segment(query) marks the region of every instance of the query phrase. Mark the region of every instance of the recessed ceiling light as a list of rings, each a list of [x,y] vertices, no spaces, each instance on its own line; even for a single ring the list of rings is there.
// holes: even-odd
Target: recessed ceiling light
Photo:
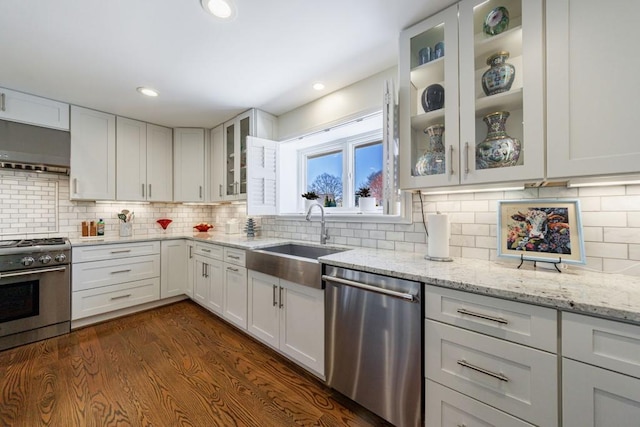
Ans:
[[[201,0],[201,2],[203,9],[214,16],[214,17],[225,20],[230,20],[236,17],[236,9],[235,5],[232,0]]]
[[[320,91],[325,89],[325,85],[324,84],[320,82],[317,82],[312,85],[313,89],[317,91]]]
[[[137,90],[140,93],[146,96],[152,97],[156,97],[160,94],[155,90],[150,88],[144,87],[138,87]]]

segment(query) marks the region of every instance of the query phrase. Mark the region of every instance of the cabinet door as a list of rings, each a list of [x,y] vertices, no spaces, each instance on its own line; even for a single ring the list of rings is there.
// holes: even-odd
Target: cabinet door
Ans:
[[[627,376],[571,360],[563,357],[563,427],[582,427],[586,426],[601,427],[637,427],[640,419],[640,379]]]
[[[418,188],[430,186],[441,186],[458,184],[460,179],[458,163],[459,151],[458,94],[458,6],[454,5],[402,32],[400,38],[399,81],[400,124],[400,172],[401,188]],[[430,140],[424,130],[433,125],[444,125],[444,131],[441,146],[430,148]],[[424,49],[432,50],[437,42],[444,42],[444,56],[428,61]],[[428,87],[432,88],[439,84],[444,90],[443,102],[440,95],[429,97],[435,101],[428,104],[422,103]],[[444,103],[439,109],[436,100]],[[437,154],[427,157],[428,152]],[[424,57],[421,61],[421,51]]]
[[[235,119],[224,124],[224,131],[223,135],[224,139],[224,190],[223,192],[225,200],[235,200],[239,189],[239,184],[237,180],[237,172],[240,164],[239,159],[238,147],[239,143],[237,142],[239,137],[237,132],[238,124]]]
[[[200,202],[204,201],[205,161],[205,150],[204,129],[188,128],[178,128],[174,130],[174,201],[179,202]]]
[[[116,199],[126,201],[146,201],[147,146],[147,127],[146,123],[121,117],[117,117],[116,124],[116,161],[117,165],[116,182]]]
[[[209,297],[208,295],[210,287],[208,279],[206,275],[206,265],[211,261],[206,258],[197,255],[194,257],[195,263],[194,277],[193,300],[206,308]]]
[[[247,329],[247,268],[224,263],[224,292],[223,317],[245,330]]]
[[[221,316],[223,312],[223,304],[224,290],[223,285],[224,281],[223,262],[216,260],[209,260],[205,266],[205,274],[209,286],[207,302],[206,306],[212,311]]]
[[[173,200],[173,133],[172,129],[151,124],[147,124],[146,179],[147,186],[145,195],[147,201],[159,201],[168,202]]]
[[[280,285],[283,290],[280,297],[281,316],[280,325],[280,350],[293,359],[308,367],[320,375],[324,377],[324,291],[300,285],[280,279]]]
[[[79,107],[71,106],[71,165],[70,178],[71,186],[70,193],[71,199],[106,200],[114,200],[116,195],[116,119],[114,115],[104,113]]]
[[[171,240],[161,242],[161,298],[165,298],[186,293],[187,283],[187,255],[186,244],[184,240]]]
[[[543,11],[542,0],[466,0],[459,3],[460,91],[460,170],[461,184],[468,184],[522,180],[540,180],[544,178],[544,102]],[[506,52],[506,63],[514,66],[515,74],[510,88],[496,85],[488,95],[483,88],[483,76],[489,69],[490,59]],[[489,36],[482,30],[488,16],[496,7],[505,7],[510,15],[508,28],[496,35]],[[508,75],[508,70],[495,68],[488,85],[495,83],[499,74]]]
[[[279,343],[279,331],[280,327],[279,323],[280,315],[279,302],[278,298],[280,294],[280,280],[276,277],[253,271],[248,269],[248,332],[255,337],[273,347],[278,349]]]
[[[637,83],[637,71],[640,67],[640,56],[634,54],[640,32],[637,22],[640,15],[640,2],[620,0],[607,2],[605,10],[598,2],[575,0],[556,0],[546,2],[547,96],[547,174],[549,178],[626,173],[637,173],[640,162],[640,153],[637,142],[637,104],[640,97],[640,87]],[[615,13],[615,23],[603,27],[603,21],[608,15],[605,11]],[[595,35],[593,29],[604,28]]]
[[[211,175],[210,196],[211,201],[216,202],[224,200],[224,177],[225,173],[224,142],[224,127],[221,125],[211,130],[211,144],[210,171]]]
[[[194,288],[196,273],[196,269],[194,253],[194,245],[191,241],[186,243],[187,255],[187,270],[185,290],[185,294],[194,300]]]
[[[3,88],[0,88],[0,118],[11,121],[64,130],[69,130],[69,105],[67,104],[31,95]]]

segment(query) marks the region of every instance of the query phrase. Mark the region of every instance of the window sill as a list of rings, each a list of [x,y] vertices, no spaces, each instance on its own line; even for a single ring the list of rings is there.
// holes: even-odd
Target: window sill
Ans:
[[[337,212],[325,211],[325,222],[351,222],[374,223],[408,224],[412,222],[410,215],[408,217],[400,215],[386,215],[374,213],[352,212]],[[286,220],[305,220],[307,214],[303,213],[290,213],[286,214],[280,214],[275,217]],[[311,218],[316,222],[320,216],[319,211],[314,210]]]

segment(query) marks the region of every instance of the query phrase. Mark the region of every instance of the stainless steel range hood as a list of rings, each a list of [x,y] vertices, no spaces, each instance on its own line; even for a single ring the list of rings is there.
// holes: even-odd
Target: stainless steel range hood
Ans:
[[[0,167],[33,172],[69,173],[70,163],[70,132],[8,121],[0,120]]]

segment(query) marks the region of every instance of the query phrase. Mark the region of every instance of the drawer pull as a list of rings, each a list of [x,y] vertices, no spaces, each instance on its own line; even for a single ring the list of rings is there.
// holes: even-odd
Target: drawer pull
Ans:
[[[128,253],[132,251],[129,249],[125,250],[115,250],[110,252],[111,254]]]
[[[110,272],[110,274],[114,274],[125,273],[131,272],[131,269],[127,269],[123,270],[119,270]]]
[[[239,270],[238,268],[228,267],[227,266],[227,270],[229,270],[234,272],[238,272]]]
[[[469,311],[465,309],[458,309],[457,312],[463,315],[466,315],[483,319],[487,320],[501,324],[505,324],[505,325],[509,323],[506,319],[498,317],[495,317],[483,314],[470,311]]]
[[[274,307],[277,306],[276,295],[276,291],[278,287],[279,286],[273,285],[272,284],[273,288],[273,305]]]
[[[211,251],[212,250],[208,249],[201,248],[202,253],[203,252],[210,253]]]
[[[115,297],[111,297],[110,300],[115,300],[127,298],[132,296],[132,294],[126,294],[124,295],[123,295]]]
[[[509,382],[509,378],[500,373],[496,373],[474,365],[468,363],[464,360],[458,360],[457,363],[462,366],[492,377],[505,382]]]
[[[227,255],[227,258],[236,259],[234,260],[239,260],[240,258],[239,256],[229,255]]]

